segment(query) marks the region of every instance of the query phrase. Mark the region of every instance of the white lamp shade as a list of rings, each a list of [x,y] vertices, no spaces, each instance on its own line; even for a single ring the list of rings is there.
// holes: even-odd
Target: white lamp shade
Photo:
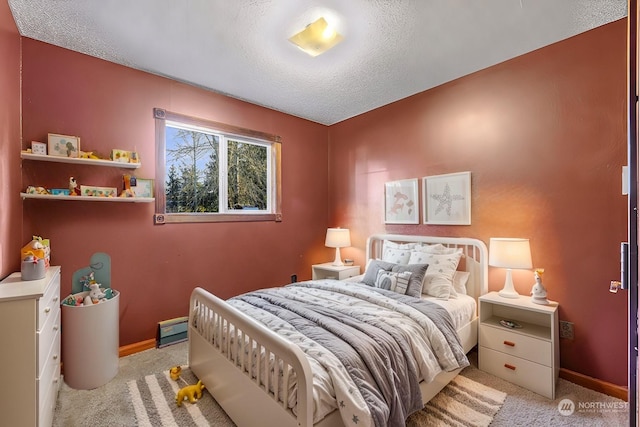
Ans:
[[[349,229],[337,228],[328,228],[325,241],[325,246],[335,248],[339,248],[351,246]]]
[[[515,269],[528,269],[532,268],[532,261],[529,240],[521,238],[491,238],[489,248],[489,265],[496,267]]]

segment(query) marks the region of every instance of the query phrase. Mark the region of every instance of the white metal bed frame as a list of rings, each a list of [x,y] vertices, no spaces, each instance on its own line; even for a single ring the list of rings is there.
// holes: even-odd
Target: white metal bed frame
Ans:
[[[191,294],[189,317],[189,366],[197,377],[202,380],[208,390],[233,421],[240,427],[267,426],[287,426],[316,427],[343,426],[339,411],[334,411],[316,424],[313,423],[312,374],[310,364],[301,349],[206,290],[198,287]],[[390,240],[398,243],[417,242],[432,244],[440,243],[448,247],[462,248],[464,255],[464,270],[471,272],[467,286],[467,294],[477,298],[488,291],[488,253],[486,245],[478,239],[444,237],[378,234],[367,239],[366,259],[381,258],[383,240]],[[461,370],[440,373],[431,383],[421,382],[423,401],[427,402],[446,386]],[[466,353],[477,344],[477,313],[473,320],[457,330]],[[290,370],[295,372],[297,383],[297,417],[287,406],[288,388],[271,379],[282,377],[286,386]],[[252,366],[250,357],[244,357],[248,346],[254,354],[264,354],[263,361]],[[275,373],[270,375],[270,369],[275,369]]]

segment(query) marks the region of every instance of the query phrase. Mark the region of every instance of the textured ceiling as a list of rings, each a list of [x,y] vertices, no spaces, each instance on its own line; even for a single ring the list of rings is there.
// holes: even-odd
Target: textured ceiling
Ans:
[[[8,0],[21,35],[124,65],[195,85],[323,124],[333,124],[533,50],[622,18],[627,14],[627,0],[255,0]],[[346,39],[333,49],[315,58],[308,56],[289,42],[288,38],[322,15],[334,23]]]

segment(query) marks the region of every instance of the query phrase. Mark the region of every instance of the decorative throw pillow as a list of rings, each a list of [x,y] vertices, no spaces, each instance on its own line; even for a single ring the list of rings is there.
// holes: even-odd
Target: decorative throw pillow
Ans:
[[[453,278],[453,287],[457,294],[462,295],[466,295],[467,293],[466,285],[470,276],[470,272],[464,271],[455,271]]]
[[[453,254],[435,254],[421,253],[420,256],[415,258],[416,262],[428,263],[429,267],[425,275],[422,293],[441,299],[448,299],[456,296],[456,292],[453,287],[453,278],[463,252],[459,251]]]
[[[423,283],[425,278],[425,274],[428,272],[429,264],[399,265],[395,264],[390,271],[399,273],[404,272],[411,272],[410,282],[407,290],[406,295],[419,298],[423,291]]]
[[[365,273],[362,279],[362,282],[370,286],[375,286],[379,269],[385,271],[390,271],[395,264],[379,260],[370,260],[367,265]]]
[[[412,274],[410,271],[402,272],[390,272],[383,270],[379,270],[377,276],[375,287],[393,291],[400,294],[405,294],[409,286],[410,279]]]

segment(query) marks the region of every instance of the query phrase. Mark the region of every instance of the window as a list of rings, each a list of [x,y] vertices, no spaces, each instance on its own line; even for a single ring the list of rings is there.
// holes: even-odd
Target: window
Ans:
[[[187,222],[255,221],[281,220],[280,205],[280,138],[273,135],[173,113],[156,108],[153,113],[156,120],[156,140],[157,154],[156,177],[156,223]]]

